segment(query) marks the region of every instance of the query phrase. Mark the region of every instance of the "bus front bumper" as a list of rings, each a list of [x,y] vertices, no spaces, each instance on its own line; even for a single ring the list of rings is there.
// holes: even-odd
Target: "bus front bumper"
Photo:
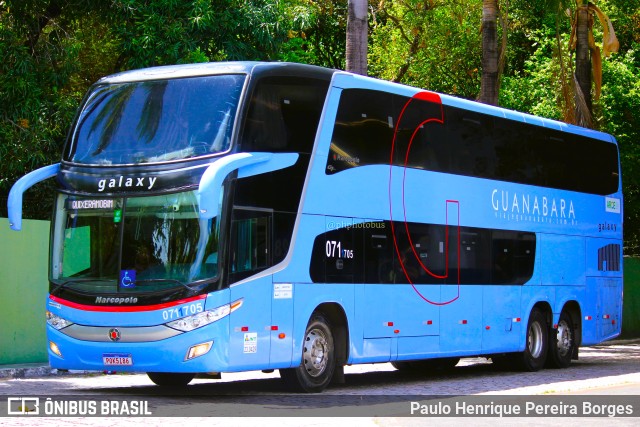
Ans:
[[[130,372],[187,372],[192,373],[223,372],[228,364],[223,343],[222,325],[213,324],[158,341],[138,342],[100,342],[80,340],[69,336],[47,325],[48,351],[51,368],[71,370],[86,370]],[[117,339],[117,331],[113,331],[114,339]]]

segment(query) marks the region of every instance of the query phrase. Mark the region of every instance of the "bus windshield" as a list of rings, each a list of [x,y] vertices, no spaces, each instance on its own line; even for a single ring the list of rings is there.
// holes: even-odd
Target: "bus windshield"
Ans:
[[[95,294],[127,293],[132,294],[163,291],[186,287],[190,290],[197,290],[218,276],[219,223],[216,218],[201,220],[195,193],[190,191],[160,196],[117,198],[89,198],[61,195],[57,199],[55,226],[53,237],[51,275],[53,285],[80,292]]]
[[[65,160],[76,163],[105,165],[157,163],[225,152],[229,149],[233,125],[245,77],[244,75],[217,75],[211,76],[98,85],[88,97],[80,114],[72,137],[71,146]]]

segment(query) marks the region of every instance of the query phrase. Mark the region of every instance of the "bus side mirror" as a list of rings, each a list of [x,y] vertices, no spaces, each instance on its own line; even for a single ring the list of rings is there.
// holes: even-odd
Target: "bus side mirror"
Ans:
[[[220,209],[220,192],[223,182],[227,175],[235,170],[238,170],[238,178],[242,178],[265,173],[285,168],[291,166],[296,163],[298,157],[298,153],[276,153],[255,152],[251,153],[238,153],[229,155],[218,160],[207,168],[200,180],[199,187],[197,192],[200,202],[200,218],[205,219],[210,219],[217,216]]]
[[[60,168],[60,163],[55,164],[40,168],[27,174],[14,183],[10,191],[7,204],[9,224],[11,229],[15,231],[20,231],[22,224],[22,215],[23,193],[34,185],[42,181],[57,175]]]

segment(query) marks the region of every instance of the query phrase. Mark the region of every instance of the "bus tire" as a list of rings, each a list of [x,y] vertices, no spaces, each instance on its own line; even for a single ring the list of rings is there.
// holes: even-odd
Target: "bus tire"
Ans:
[[[573,354],[575,350],[576,343],[575,338],[575,328],[569,313],[564,310],[561,313],[556,329],[550,329],[549,340],[549,355],[547,361],[547,366],[554,368],[566,368],[570,366]]]
[[[528,322],[527,327],[525,346],[525,350],[520,355],[520,365],[526,371],[532,372],[537,371],[543,368],[547,359],[549,338],[548,340],[548,326],[544,314],[538,309],[534,308],[531,312]]]
[[[166,387],[183,387],[189,384],[189,383],[196,375],[192,373],[168,373],[148,372],[147,374],[151,381],[155,383],[156,385]]]
[[[280,369],[280,375],[285,384],[290,390],[298,392],[315,393],[320,392],[328,386],[332,379],[336,365],[335,345],[330,323],[322,313],[315,313],[311,318],[306,328],[303,341],[302,358],[300,365],[294,368]]]

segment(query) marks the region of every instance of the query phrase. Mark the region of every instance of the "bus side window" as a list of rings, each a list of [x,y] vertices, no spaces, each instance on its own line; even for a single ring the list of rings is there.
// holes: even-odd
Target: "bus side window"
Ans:
[[[252,95],[244,129],[241,138],[241,146],[243,151],[254,151],[311,153],[316,132],[328,86],[327,82],[314,79],[283,77],[264,77],[257,85]]]
[[[231,247],[229,263],[229,271],[232,276],[233,281],[240,280],[268,267],[271,265],[271,231],[272,221],[270,212],[258,211],[252,211],[240,209],[234,209],[231,227]]]
[[[395,280],[394,253],[393,240],[387,233],[388,227],[386,222],[374,222],[377,226],[364,229],[365,238],[364,257],[364,279],[365,283],[393,283]]]
[[[358,89],[347,89],[342,93],[331,140],[330,151],[327,163],[327,173],[331,174],[354,167],[377,164],[388,164],[395,123],[393,96],[387,93],[372,90]]]
[[[345,219],[344,225],[321,234],[315,237],[309,268],[309,273],[313,282],[320,283],[364,283],[365,267],[363,261],[366,256],[363,246],[363,233],[361,227],[353,227],[350,219]]]
[[[494,230],[492,234],[492,254],[493,262],[491,283],[496,284],[523,284],[530,279],[533,273],[536,245],[535,234],[531,233],[521,233],[512,231],[500,230]]]
[[[277,93],[273,90],[266,90],[261,85],[254,95],[251,102],[251,107],[247,118],[245,132],[243,140],[243,149],[246,151],[281,151],[286,145],[287,139],[285,126]]]

